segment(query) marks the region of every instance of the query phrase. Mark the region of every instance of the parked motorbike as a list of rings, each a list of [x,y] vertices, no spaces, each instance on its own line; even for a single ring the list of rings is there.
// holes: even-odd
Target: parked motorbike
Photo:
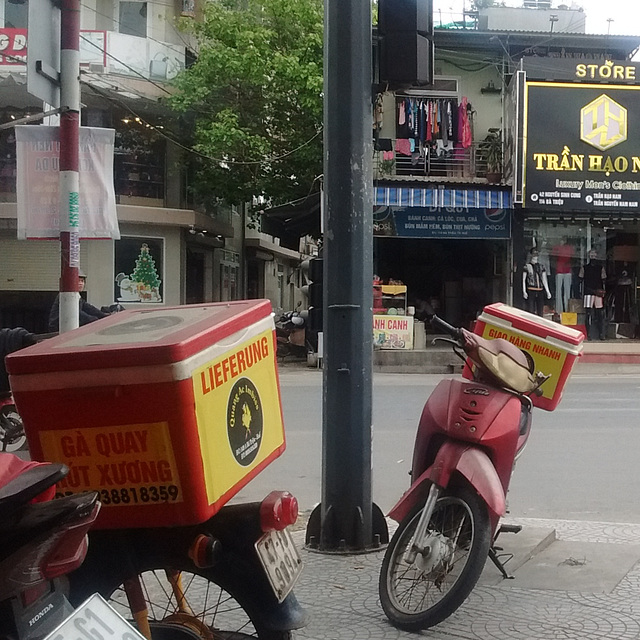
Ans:
[[[452,614],[469,595],[479,578],[488,556],[505,576],[509,575],[493,546],[500,532],[519,531],[517,527],[498,526],[506,510],[506,495],[515,461],[524,448],[530,431],[532,407],[531,395],[537,393],[548,376],[534,372],[533,360],[525,353],[505,339],[488,340],[463,329],[455,328],[436,316],[430,322],[439,334],[443,332],[456,353],[467,362],[472,379],[448,379],[439,383],[424,407],[416,435],[411,472],[412,484],[389,514],[399,525],[385,553],[379,580],[379,593],[383,611],[398,628],[415,631],[436,625]]]
[[[126,309],[119,303],[115,303],[109,305],[101,306],[100,310],[104,313],[112,314],[121,312]]]
[[[297,501],[290,493],[274,491],[260,503],[228,505],[205,523],[186,527],[91,530],[88,554],[82,566],[69,577],[71,603],[76,607],[94,593],[100,593],[122,617],[132,622],[148,640],[237,640],[255,638],[262,640],[292,640],[291,631],[307,624],[307,616],[291,591],[303,565],[287,528],[297,520]]]
[[[310,351],[314,351],[313,344],[308,338],[306,311],[293,311],[285,312],[276,322],[277,355],[280,359],[291,355],[300,358],[305,358]]]
[[[5,356],[18,350],[36,343],[37,339],[36,335],[21,327],[0,329],[0,452],[14,452],[26,448],[27,441],[22,420],[16,408],[11,392],[7,374],[4,363]]]
[[[27,441],[22,420],[15,406],[11,392],[0,392],[0,451],[12,453],[26,448]]]
[[[10,640],[27,640],[42,638],[55,629],[73,610],[68,602],[66,584],[63,577],[81,563],[87,550],[87,531],[97,516],[100,506],[95,491],[54,500],[55,486],[68,472],[66,465],[23,461],[10,453],[0,453],[0,637]]]
[[[292,592],[303,565],[288,527],[298,519],[297,499],[287,492],[272,492],[261,502],[231,504],[230,498],[280,454],[285,445],[273,345],[271,308],[267,301],[249,301],[220,305],[203,319],[202,308],[172,311],[189,330],[163,336],[167,346],[149,358],[149,371],[164,372],[158,377],[139,373],[149,346],[145,338],[138,353],[126,349],[131,332],[147,332],[149,327],[166,328],[170,310],[140,319],[139,312],[123,312],[121,325],[116,318],[102,320],[107,342],[123,334],[127,339],[114,351],[115,378],[104,386],[84,385],[87,378],[105,375],[93,350],[87,355],[80,349],[59,359],[56,348],[74,341],[67,335],[7,359],[17,406],[24,419],[32,452],[68,463],[72,473],[59,487],[60,498],[86,488],[97,489],[104,510],[89,535],[89,549],[83,564],[69,576],[69,602],[77,608],[97,593],[149,640],[244,640],[290,640],[292,631],[306,624],[306,614]],[[215,401],[229,409],[218,415],[200,400],[229,374],[239,378]],[[58,373],[48,369],[46,356],[51,351],[58,362],[87,364],[90,368],[69,369],[60,385]],[[228,448],[202,437],[205,430],[225,434]],[[205,458],[218,447],[215,472],[204,473]],[[252,467],[248,466],[263,439],[264,458]],[[189,331],[196,333],[195,344],[184,347]],[[169,356],[178,358],[171,366],[159,365]],[[90,335],[91,325],[79,329],[80,337]],[[44,447],[47,438],[53,438],[61,446]],[[27,380],[39,379],[43,384],[31,387]],[[30,372],[24,378],[18,370],[24,365]],[[216,472],[229,476],[220,484]],[[196,411],[207,415],[200,425]],[[184,317],[201,319],[190,325]],[[197,383],[199,395],[190,395]]]

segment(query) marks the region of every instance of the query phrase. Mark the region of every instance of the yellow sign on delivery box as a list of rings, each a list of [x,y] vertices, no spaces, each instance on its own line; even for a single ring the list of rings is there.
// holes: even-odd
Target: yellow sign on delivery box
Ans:
[[[66,463],[70,470],[67,476],[57,483],[57,491],[62,494],[95,490],[99,492],[103,506],[135,506],[165,502],[183,502],[183,496],[167,422],[156,423],[39,431],[39,436],[45,459]]]
[[[551,345],[543,339],[538,340],[528,335],[510,329],[500,328],[486,324],[481,335],[488,339],[504,338],[519,348],[529,353],[535,362],[535,370],[551,376],[541,387],[543,397],[550,398],[554,396],[568,352]]]
[[[234,486],[256,471],[266,460],[282,450],[284,443],[284,431],[278,386],[272,329],[268,329],[233,348],[194,371],[192,377],[194,388],[197,422],[204,468],[207,497],[210,504],[215,503]]]

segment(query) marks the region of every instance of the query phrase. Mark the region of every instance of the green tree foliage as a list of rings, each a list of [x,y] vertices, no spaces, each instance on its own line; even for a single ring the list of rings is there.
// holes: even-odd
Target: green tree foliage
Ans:
[[[193,121],[194,148],[211,159],[197,159],[195,192],[205,202],[220,198],[231,204],[250,202],[254,196],[261,196],[276,205],[308,194],[316,178],[322,171],[322,118],[323,0],[210,0],[203,4],[204,20],[191,22],[188,28],[198,45],[196,62],[175,79],[176,94],[171,98],[172,107]]]

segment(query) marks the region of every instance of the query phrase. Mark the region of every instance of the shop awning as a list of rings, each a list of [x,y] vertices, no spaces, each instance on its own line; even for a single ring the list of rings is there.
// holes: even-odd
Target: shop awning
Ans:
[[[512,204],[511,192],[506,190],[473,188],[403,187],[375,187],[375,206],[417,207],[452,207],[500,209],[511,208]]]
[[[508,209],[512,207],[511,191],[507,190],[484,188],[399,187],[375,187],[375,206],[417,207],[456,207],[490,209]],[[317,236],[320,232],[320,193],[316,192],[297,201],[265,210],[262,216],[262,231],[285,240],[282,246],[297,247],[298,238],[308,234]]]
[[[265,210],[261,217],[261,230],[266,233],[280,238],[282,245],[291,248],[298,248],[299,238],[306,235],[319,236],[320,232],[320,192],[316,192],[304,198]]]

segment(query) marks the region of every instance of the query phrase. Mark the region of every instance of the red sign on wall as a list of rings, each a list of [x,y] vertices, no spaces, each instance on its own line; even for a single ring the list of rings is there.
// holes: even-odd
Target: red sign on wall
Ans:
[[[26,64],[27,45],[27,29],[22,29],[4,28],[0,30],[0,64],[5,65],[22,65]]]

